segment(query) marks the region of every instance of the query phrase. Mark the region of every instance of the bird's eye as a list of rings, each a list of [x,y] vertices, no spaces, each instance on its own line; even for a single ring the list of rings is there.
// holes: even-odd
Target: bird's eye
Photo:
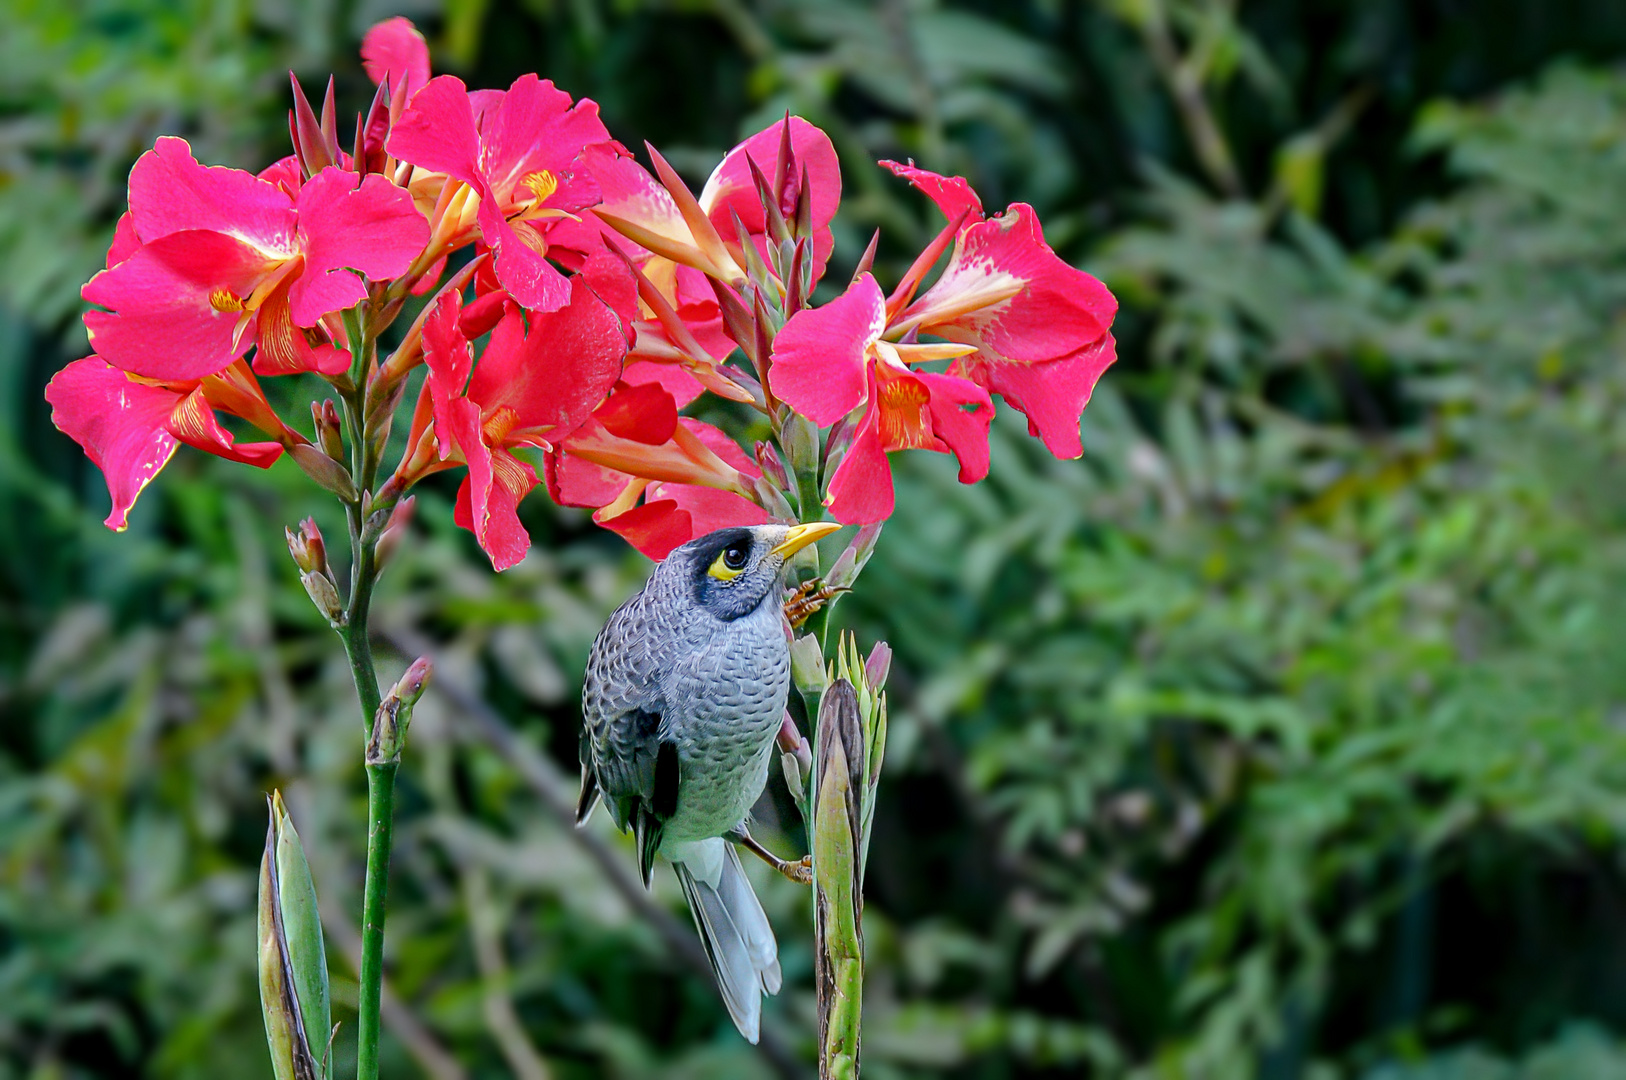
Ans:
[[[709,576],[723,582],[729,582],[741,574],[749,556],[750,546],[747,541],[736,541],[721,551],[708,570]]]

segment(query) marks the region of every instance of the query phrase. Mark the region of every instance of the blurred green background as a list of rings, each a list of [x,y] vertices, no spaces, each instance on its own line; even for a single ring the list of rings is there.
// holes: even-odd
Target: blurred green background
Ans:
[[[100,476],[50,424],[42,386],[84,347],[76,288],[100,263],[131,162],[160,133],[187,135],[201,159],[256,168],[286,153],[287,70],[312,92],[334,71],[342,114],[366,104],[356,43],[377,17],[407,13],[429,33],[437,68],[494,87],[532,69],[597,102],[619,139],[656,141],[695,183],[736,139],[790,108],[827,128],[841,152],[846,193],[833,281],[879,225],[887,276],[937,227],[932,210],[872,161],[897,156],[970,177],[988,204],[1035,203],[1058,252],[1105,278],[1121,298],[1120,355],[1086,414],[1086,459],[1057,463],[1003,413],[989,481],[963,489],[946,458],[902,456],[897,514],[840,624],[894,644],[893,723],[869,877],[865,1074],[873,1077],[1491,1080],[1626,1077],[1626,70],[1626,6],[1597,0],[888,0],[410,0],[6,0],[0,21],[0,1077],[268,1077],[253,975],[253,886],[270,786],[286,789],[327,908],[341,1063],[353,1059],[353,968],[364,820],[359,728],[340,650],[301,594],[279,531],[325,502],[289,463],[262,473],[183,450],[115,536]],[[787,1077],[812,1055],[808,896],[780,879],[760,885],[782,942],[787,988],[770,1006],[766,1052],[746,1046],[669,935],[691,933],[664,870],[651,906],[621,893],[632,854],[600,816],[584,843],[555,812],[574,783],[578,680],[588,641],[648,566],[580,514],[528,501],[533,556],[499,577],[451,520],[449,485],[420,496],[419,527],[377,601],[390,665],[432,646],[442,689],[420,706],[404,771],[391,899],[389,1076]]]

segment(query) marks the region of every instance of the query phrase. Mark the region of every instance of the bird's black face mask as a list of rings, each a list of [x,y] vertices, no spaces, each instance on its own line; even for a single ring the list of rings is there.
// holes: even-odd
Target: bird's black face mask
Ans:
[[[689,565],[697,603],[720,620],[731,621],[755,611],[765,600],[778,597],[784,560],[771,550],[786,530],[782,527],[722,529],[692,541],[672,554],[684,556]]]

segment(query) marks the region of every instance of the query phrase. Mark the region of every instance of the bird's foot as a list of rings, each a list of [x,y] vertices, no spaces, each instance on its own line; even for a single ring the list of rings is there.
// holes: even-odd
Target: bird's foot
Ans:
[[[848,587],[825,586],[821,579],[816,578],[801,584],[794,593],[784,604],[784,611],[787,619],[793,629],[798,629],[814,614],[822,608],[832,599],[844,592],[851,591]]]
[[[731,834],[730,838],[763,860],[788,879],[802,885],[810,885],[813,879],[811,854],[794,861],[782,859],[770,852],[752,837],[743,828]]]

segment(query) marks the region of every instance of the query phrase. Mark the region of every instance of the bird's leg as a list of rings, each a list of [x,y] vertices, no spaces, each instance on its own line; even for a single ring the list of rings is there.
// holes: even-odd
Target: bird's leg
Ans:
[[[814,614],[835,597],[844,592],[850,591],[849,587],[836,587],[823,585],[822,579],[815,578],[801,584],[784,604],[785,615],[793,629],[798,629]]]
[[[728,834],[728,838],[756,855],[790,880],[799,884],[807,885],[812,883],[811,855],[805,856],[799,860],[790,861],[779,858],[760,844],[742,826]]]

